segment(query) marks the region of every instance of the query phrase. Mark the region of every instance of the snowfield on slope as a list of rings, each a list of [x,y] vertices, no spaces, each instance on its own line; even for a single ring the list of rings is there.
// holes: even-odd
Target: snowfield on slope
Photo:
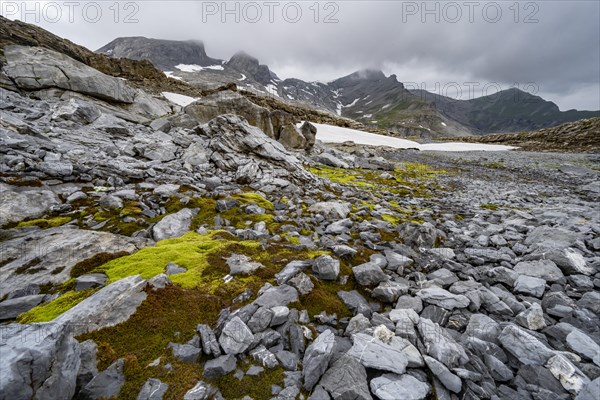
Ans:
[[[175,93],[167,92],[162,92],[162,95],[169,101],[182,107],[184,107],[199,99],[188,96]]]
[[[317,128],[317,134],[316,138],[326,143],[341,143],[349,141],[359,144],[378,146],[386,146],[401,149],[418,149],[424,151],[503,151],[512,150],[517,147],[502,145],[493,145],[472,143],[450,142],[443,142],[424,144],[420,144],[414,141],[381,135],[348,128],[339,127],[330,125],[313,123]]]

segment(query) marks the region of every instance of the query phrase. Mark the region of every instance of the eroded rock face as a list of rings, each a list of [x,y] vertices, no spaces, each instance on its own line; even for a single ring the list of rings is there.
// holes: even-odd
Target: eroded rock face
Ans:
[[[0,277],[0,297],[15,290],[24,289],[31,284],[41,285],[50,283],[57,284],[67,281],[70,277],[71,268],[79,262],[86,260],[99,253],[117,253],[123,251],[130,254],[146,244],[146,240],[126,237],[109,233],[75,229],[70,227],[50,228],[44,231],[34,231],[24,236],[0,243],[0,253],[5,264]]]
[[[2,333],[2,341],[0,345],[0,389],[1,397],[5,399],[28,399],[32,398],[41,399],[71,399],[75,393],[77,373],[80,365],[80,350],[79,343],[73,338],[68,325],[56,323],[46,323],[29,325],[11,324],[3,326]]]
[[[203,134],[209,138],[207,147],[213,151],[210,159],[220,170],[237,172],[238,180],[244,183],[263,182],[267,184],[275,181],[275,176],[279,179],[287,179],[298,182],[305,182],[314,181],[314,177],[303,168],[299,160],[285,149],[280,143],[270,138],[262,131],[252,126],[238,116],[230,115],[221,115],[200,128]]]
[[[94,331],[102,328],[116,325],[127,320],[136,310],[139,305],[146,299],[147,295],[145,290],[147,282],[139,276],[131,276],[113,283],[100,290],[76,305],[55,319],[54,322],[63,324],[67,324],[72,327],[72,331],[76,335]]]
[[[135,98],[135,92],[122,80],[102,73],[65,55],[52,50],[36,47],[15,46],[5,46],[4,53],[7,63],[2,70],[21,90],[38,90],[50,88],[57,88],[81,93],[105,100],[127,103],[133,103]]]

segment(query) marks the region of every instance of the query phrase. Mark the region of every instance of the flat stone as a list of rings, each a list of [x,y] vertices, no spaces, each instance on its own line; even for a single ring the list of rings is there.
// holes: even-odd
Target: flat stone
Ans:
[[[119,359],[105,370],[96,375],[78,394],[78,398],[85,400],[100,400],[105,398],[107,399],[118,396],[121,389],[125,382],[125,377],[123,373],[124,363],[124,359]]]
[[[247,350],[254,340],[254,336],[248,327],[240,318],[236,316],[226,323],[219,338],[219,342],[225,354],[240,354]]]
[[[75,279],[75,291],[87,290],[88,289],[103,287],[106,283],[108,279],[107,275],[100,273],[95,273],[93,274],[81,275]]]
[[[36,295],[32,295],[19,297],[6,300],[0,302],[0,321],[5,320],[14,319],[19,315],[30,310],[38,305],[43,301],[46,296],[38,294]]]
[[[149,378],[145,383],[138,395],[137,400],[162,400],[164,395],[168,389],[168,385],[164,383],[157,379]]]
[[[236,369],[237,363],[235,356],[231,354],[227,354],[217,358],[210,360],[206,362],[204,367],[203,376],[208,379],[215,379],[228,374]]]
[[[503,329],[498,338],[503,347],[514,356],[523,364],[530,365],[543,365],[556,353],[540,341],[522,329],[514,325],[508,325]]]
[[[406,355],[401,350],[374,337],[364,333],[359,333],[352,336],[353,345],[347,354],[354,357],[363,365],[368,368],[372,368],[402,374],[405,372],[408,362]]]
[[[264,267],[262,263],[252,261],[248,256],[240,254],[233,254],[225,260],[230,269],[230,274],[235,276],[236,275],[249,275],[259,269]]]
[[[255,305],[271,308],[277,306],[286,306],[290,303],[298,301],[298,291],[290,285],[285,285],[275,286],[268,289],[257,298],[254,302]]]
[[[525,275],[520,275],[516,280],[514,286],[514,290],[518,293],[529,295],[540,298],[544,293],[546,285],[546,281],[542,279],[529,276]]]
[[[422,382],[410,375],[384,374],[371,380],[370,387],[373,394],[380,400],[421,400],[426,398],[431,391],[431,387],[426,383]]]
[[[317,258],[314,263],[312,267],[313,272],[319,279],[332,281],[337,279],[340,269],[340,265],[339,260],[336,260],[329,256],[325,255]]]
[[[415,294],[425,302],[431,304],[450,310],[457,308],[464,308],[469,307],[470,301],[465,295],[456,295],[441,288],[433,286],[435,287],[421,289]]]
[[[354,358],[347,355],[343,355],[326,371],[320,381],[320,385],[329,392],[330,396],[335,400],[351,399],[360,400],[371,400],[372,398],[369,391],[369,387],[367,381],[367,374],[365,368]]]
[[[435,359],[428,356],[423,356],[425,363],[430,370],[440,381],[447,389],[455,393],[459,393],[462,388],[462,382],[460,378],[451,372],[441,363]]]
[[[160,220],[152,229],[154,240],[159,241],[172,238],[177,238],[183,236],[189,230],[192,220],[199,211],[196,209],[183,209],[175,213],[167,215]]]
[[[565,277],[562,272],[553,261],[544,259],[540,260],[532,261],[524,261],[520,262],[514,267],[514,271],[521,275],[525,275],[543,279],[549,282],[555,282]]]
[[[334,334],[330,331],[326,330],[317,337],[314,342],[309,345],[304,355],[302,375],[304,379],[304,389],[310,391],[317,383],[326,370],[327,370],[328,364],[333,354],[333,350],[335,342]]]
[[[365,286],[371,286],[376,285],[384,281],[389,280],[389,277],[383,272],[381,268],[372,262],[368,262],[352,268],[353,273],[355,278],[360,285]]]

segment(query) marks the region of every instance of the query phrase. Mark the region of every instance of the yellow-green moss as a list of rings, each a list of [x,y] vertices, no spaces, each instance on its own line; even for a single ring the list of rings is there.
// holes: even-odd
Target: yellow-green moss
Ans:
[[[190,231],[180,238],[164,240],[153,246],[147,247],[131,255],[113,260],[97,268],[97,271],[103,271],[109,278],[110,283],[134,275],[141,275],[145,280],[165,271],[165,267],[169,262],[173,262],[187,269],[185,273],[175,275],[171,277],[173,282],[185,288],[199,287],[208,284],[202,278],[202,272],[208,265],[207,259],[210,254],[221,251],[231,244],[231,241],[215,238],[212,233],[201,235]],[[243,242],[243,246],[257,246],[256,242]]]
[[[255,204],[264,209],[270,211],[274,210],[273,204],[262,196],[256,193],[247,192],[233,196],[232,199],[238,200],[243,204]]]
[[[19,222],[17,226],[19,228],[35,226],[39,227],[43,229],[57,227],[65,224],[71,221],[72,219],[71,217],[63,216],[64,217],[43,218],[26,221]]]
[[[71,291],[64,294],[49,303],[37,306],[30,310],[20,315],[17,319],[19,323],[47,322],[52,320],[79,303],[92,294],[95,290],[86,290],[82,291]]]
[[[481,209],[485,209],[493,211],[497,211],[499,208],[500,207],[496,204],[490,203],[486,203],[488,204],[481,204],[480,207]]]

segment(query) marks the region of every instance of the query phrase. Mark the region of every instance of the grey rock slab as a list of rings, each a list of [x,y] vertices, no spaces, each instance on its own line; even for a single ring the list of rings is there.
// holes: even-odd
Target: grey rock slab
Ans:
[[[303,368],[302,375],[304,379],[304,389],[310,391],[317,383],[327,369],[330,360],[333,354],[333,350],[335,342],[334,334],[329,329],[320,334],[306,349],[303,360]]]
[[[542,308],[538,303],[532,303],[532,305],[526,310],[520,313],[516,316],[515,321],[520,325],[528,329],[536,331],[545,328],[546,326],[544,315]]]
[[[352,269],[355,278],[360,285],[365,286],[371,286],[376,285],[384,281],[389,280],[389,277],[385,274],[381,268],[374,263],[368,262],[354,267]]]
[[[275,281],[280,285],[285,283],[293,277],[299,273],[305,271],[308,267],[312,266],[312,261],[292,261],[285,266],[281,271],[275,274]]]
[[[372,295],[374,298],[383,302],[392,303],[396,302],[400,296],[408,293],[409,287],[407,284],[401,282],[391,281],[385,281],[381,283],[374,289],[373,288]]]
[[[419,290],[416,294],[422,300],[427,303],[436,305],[443,308],[450,310],[457,308],[464,308],[469,307],[470,301],[465,295],[457,295],[438,287],[432,287]]]
[[[169,343],[168,347],[172,348],[173,357],[182,362],[187,363],[196,363],[200,357],[201,349],[195,346],[188,344]]]
[[[237,363],[236,359],[234,355],[229,354],[207,361],[205,364],[203,374],[204,377],[210,379],[214,379],[228,374],[236,369]]]
[[[575,328],[567,335],[566,340],[567,346],[576,353],[594,361],[600,367],[600,346],[591,338],[580,330]]]
[[[49,190],[27,188],[23,189],[0,183],[0,227],[10,223],[18,222],[27,219],[41,217],[53,206],[60,204],[60,200],[56,194]]]
[[[203,381],[198,381],[196,385],[186,392],[182,400],[207,400],[212,399],[218,394],[218,390],[212,386]]]
[[[504,349],[506,350],[519,360],[522,364],[531,365],[544,365],[549,358],[553,356],[555,352],[529,333],[515,325],[507,325],[502,331],[498,337],[498,339]]]
[[[240,318],[236,316],[226,323],[219,338],[219,342],[225,354],[240,354],[247,350],[254,340],[254,336],[248,327]]]
[[[338,296],[346,306],[350,310],[355,314],[362,314],[368,318],[370,318],[372,314],[372,310],[369,304],[363,296],[358,292],[358,291],[354,290],[349,292],[343,291],[336,292]]]
[[[309,212],[321,214],[327,218],[335,220],[344,219],[350,213],[351,209],[348,203],[345,203],[334,201],[330,202],[322,202],[316,203],[310,206],[308,210]]]
[[[7,62],[2,71],[20,88],[26,90],[39,90],[49,88],[57,88],[81,93],[105,100],[126,103],[133,103],[135,98],[135,91],[123,80],[102,73],[57,51],[39,47],[35,47],[11,45],[6,47],[4,52]]]
[[[3,399],[70,399],[74,396],[76,388],[76,379],[80,364],[80,345],[71,335],[67,326],[52,323],[26,325],[16,324],[10,324],[2,326],[2,342],[0,350],[0,392]]]
[[[168,389],[168,385],[164,383],[157,379],[149,378],[144,385],[137,396],[137,400],[162,400],[164,395]]]
[[[447,389],[455,393],[459,393],[462,388],[462,382],[460,378],[454,374],[444,365],[435,359],[431,357],[427,356],[423,356],[425,363],[430,370],[440,381]]]
[[[76,229],[67,225],[60,227],[33,231],[19,237],[1,242],[0,251],[4,260],[10,260],[3,267],[0,276],[0,297],[17,290],[25,289],[30,285],[61,284],[71,279],[71,270],[73,266],[94,256],[99,253],[113,253],[122,252],[131,253],[146,245],[148,241],[144,239],[134,238],[103,232]],[[23,268],[27,268],[27,273],[19,273]],[[62,257],[66,253],[70,257]]]
[[[314,288],[314,284],[308,275],[304,273],[300,272],[295,276],[288,281],[290,285],[297,289],[300,295],[306,295],[310,293]]]
[[[263,345],[261,344],[250,352],[250,354],[255,361],[260,363],[264,368],[272,369],[278,366],[279,364],[276,356]]]
[[[420,318],[417,327],[426,349],[427,354],[441,362],[449,368],[453,368],[466,363],[469,359],[462,345],[455,341],[449,333],[443,328],[429,320],[424,318]]]
[[[363,365],[368,368],[372,368],[392,372],[399,374],[404,373],[408,364],[408,359],[401,349],[391,344],[385,343],[373,336],[363,333],[358,333],[352,336],[353,345],[347,354],[355,358]]]
[[[118,396],[121,389],[125,382],[125,377],[123,373],[124,364],[125,364],[123,359],[119,359],[105,370],[97,374],[79,393],[78,398],[85,400],[97,400],[106,399]]]
[[[525,275],[543,279],[549,282],[555,282],[563,278],[564,276],[562,272],[553,261],[541,259],[543,260],[529,261],[524,261],[520,262],[514,267],[514,271],[521,275]]]
[[[261,263],[252,261],[248,256],[241,254],[231,254],[226,260],[227,265],[229,266],[231,275],[249,275],[259,269],[265,267]]]
[[[518,293],[529,295],[540,298],[544,293],[546,285],[545,279],[537,278],[525,275],[520,275],[516,280],[514,284],[514,290]]]
[[[585,375],[570,361],[562,354],[557,354],[548,360],[545,365],[555,378],[559,380],[564,389],[573,394],[579,393],[583,388],[586,385],[590,382],[590,379]]]
[[[108,279],[107,275],[100,273],[95,273],[93,274],[81,275],[75,279],[75,291],[87,290],[88,289],[103,287],[106,283]]]
[[[330,396],[335,400],[355,399],[358,400],[372,400],[369,390],[366,371],[363,365],[358,362],[355,358],[345,355],[337,360],[325,373],[321,379],[320,384],[324,389],[328,391]]]
[[[384,374],[376,378],[375,378],[370,381],[370,387],[373,394],[380,400],[421,400],[427,397],[431,390],[431,386],[430,385],[419,380],[410,375]]]
[[[284,284],[279,286],[274,286],[268,289],[257,298],[254,302],[256,305],[265,307],[270,308],[283,305],[285,306],[290,303],[298,301],[298,291],[293,287],[289,285]]]
[[[296,371],[298,367],[299,359],[296,354],[289,351],[284,350],[280,350],[275,353],[275,355],[278,361],[282,368],[289,371]]]
[[[46,296],[37,294],[39,295],[32,295],[19,297],[6,300],[0,302],[0,321],[5,320],[14,319],[19,315],[30,310],[38,305],[43,301]]]
[[[116,325],[127,320],[136,311],[138,306],[146,299],[147,295],[144,289],[148,283],[138,275],[122,279],[105,287],[79,303],[58,317],[54,319],[54,322],[67,324],[71,325],[75,335],[91,332],[102,328]]]
[[[492,355],[488,354],[484,354],[484,362],[488,369],[490,374],[494,380],[501,382],[507,382],[512,380],[514,376],[512,372],[509,367]]]
[[[337,279],[338,275],[340,271],[340,264],[339,260],[334,259],[330,256],[325,255],[319,257],[315,259],[312,268],[313,273],[320,279],[332,281]]]
[[[196,209],[184,209],[172,214],[167,215],[152,227],[152,232],[154,240],[159,241],[172,238],[177,238],[182,236],[189,230],[192,220],[199,211]]]
[[[491,318],[483,314],[473,314],[470,318],[464,334],[465,337],[474,337],[489,342],[495,343],[499,334],[501,331],[500,325]]]
[[[575,400],[598,400],[598,395],[600,392],[600,376],[592,381],[584,385],[580,391],[575,398]]]

